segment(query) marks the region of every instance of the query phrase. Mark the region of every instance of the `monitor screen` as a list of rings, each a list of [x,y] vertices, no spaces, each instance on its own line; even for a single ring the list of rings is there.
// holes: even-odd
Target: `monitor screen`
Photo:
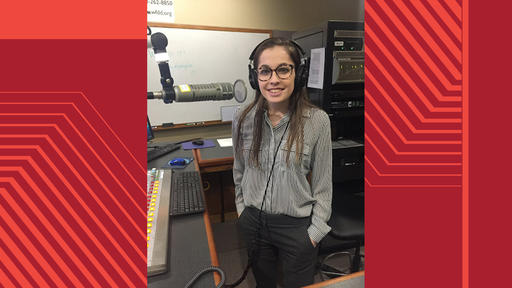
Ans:
[[[154,137],[151,125],[149,119],[149,117],[147,117],[147,141],[149,141],[153,139],[154,139]]]

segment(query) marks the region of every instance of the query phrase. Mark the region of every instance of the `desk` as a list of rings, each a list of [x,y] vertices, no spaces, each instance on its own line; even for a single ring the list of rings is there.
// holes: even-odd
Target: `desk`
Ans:
[[[148,278],[148,287],[153,288],[184,287],[193,277],[199,271],[209,266],[218,266],[218,261],[209,218],[208,213],[206,212],[202,214],[172,217],[169,227],[169,244],[168,251],[169,255],[170,271],[166,273]],[[181,149],[156,159],[148,163],[148,169],[159,168],[175,157],[192,157],[192,152]],[[214,282],[219,284],[220,278],[218,274],[209,273],[199,279],[193,287],[215,287]],[[195,170],[199,170],[197,163],[196,163],[185,168],[186,171]]]
[[[220,147],[215,139],[212,140],[216,146],[214,147],[199,149],[193,149],[194,157],[197,161],[200,171],[206,173],[211,172],[215,172],[231,170],[233,166],[234,157],[233,156],[233,147]]]
[[[304,288],[321,288],[319,287],[326,288],[364,288],[364,284],[365,280],[364,271],[360,271],[349,275],[336,278],[317,283],[303,287]]]
[[[194,158],[198,165],[200,173],[212,173],[219,172],[228,171],[232,170],[234,158],[233,157],[233,147],[220,147],[215,139],[212,140],[216,146],[207,148],[197,149],[193,149]],[[225,213],[224,196],[224,185],[221,175],[220,180],[220,196],[221,218],[221,222],[224,222],[225,218],[224,211]]]
[[[184,287],[197,272],[211,265],[219,266],[208,213],[203,214],[174,217],[171,220],[169,239],[169,261],[171,268],[170,272],[148,278],[148,288]],[[221,147],[217,146],[211,148],[188,150],[181,149],[156,159],[148,163],[148,169],[159,168],[175,157],[189,157],[194,156],[194,165],[190,165],[184,170],[189,171],[194,169],[205,173],[224,171],[232,169],[233,161],[233,152],[232,147]],[[333,279],[307,286],[307,288],[331,287],[354,288],[364,287],[364,270],[350,275]],[[214,283],[220,283],[220,278],[218,274],[209,273],[200,278],[193,287],[215,287]]]

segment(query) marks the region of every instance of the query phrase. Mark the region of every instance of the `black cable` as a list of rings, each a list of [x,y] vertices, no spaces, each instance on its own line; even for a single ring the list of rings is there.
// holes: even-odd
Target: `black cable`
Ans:
[[[221,280],[216,288],[233,288],[239,285],[245,279],[252,264],[254,260],[258,257],[259,249],[259,245],[260,235],[262,224],[261,218],[262,212],[264,205],[269,183],[272,176],[276,160],[277,154],[279,150],[280,146],[289,126],[289,122],[288,122],[279,143],[274,155],[273,161],[263,197],[262,202],[258,216],[258,229],[256,234],[257,238],[253,240],[256,243],[253,243],[251,251],[249,253],[249,257],[248,262],[244,271],[239,279],[233,283],[224,285],[225,279],[225,273],[219,267],[213,266],[208,267],[200,271],[186,284],[185,288],[189,288],[204,274],[210,272],[217,272],[221,275]]]
[[[262,225],[261,217],[263,208],[271,177],[272,177],[273,171],[275,165],[277,154],[283,139],[287,131],[289,124],[289,120],[282,135],[277,148],[274,154],[273,162],[271,168],[267,182],[262,201],[258,215],[258,225],[256,237],[253,241],[253,245],[251,245],[252,251],[249,251],[249,257],[248,262],[241,277],[238,280],[231,284],[227,284],[222,287],[226,288],[233,288],[239,285],[246,277],[251,266],[254,261],[258,256],[259,250],[259,241],[261,238],[260,234]]]
[[[219,283],[216,287],[217,288],[223,287],[223,285],[225,281],[225,273],[218,267],[214,266],[210,266],[198,272],[185,286],[185,288],[188,288],[204,274],[210,272],[218,272],[220,275],[221,279]]]

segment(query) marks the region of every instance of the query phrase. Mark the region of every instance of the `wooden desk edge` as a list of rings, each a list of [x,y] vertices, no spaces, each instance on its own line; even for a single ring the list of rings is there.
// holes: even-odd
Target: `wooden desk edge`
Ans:
[[[219,266],[217,254],[212,230],[208,212],[207,213],[207,209],[203,214],[203,218],[204,220],[207,237],[210,254],[211,262],[212,266]],[[214,274],[214,280],[216,286],[220,283],[220,276],[217,271]],[[196,171],[200,171],[199,169],[199,165],[197,161],[194,163]],[[203,192],[203,198],[204,196],[204,192],[201,187],[202,194]],[[201,186],[202,184],[202,178],[201,180]],[[194,153],[194,157],[195,155],[197,153]]]
[[[212,159],[202,159],[200,149],[193,149],[193,154],[200,167],[212,166],[224,164],[229,164],[233,165],[234,157],[228,157]]]
[[[364,271],[360,271],[346,276],[343,276],[336,278],[324,281],[310,285],[303,287],[304,288],[316,288],[325,287],[325,286],[344,281],[358,277],[363,276],[364,276]]]

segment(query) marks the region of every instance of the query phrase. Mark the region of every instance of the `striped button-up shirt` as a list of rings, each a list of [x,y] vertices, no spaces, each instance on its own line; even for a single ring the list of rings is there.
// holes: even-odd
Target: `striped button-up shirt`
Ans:
[[[332,148],[330,136],[330,121],[327,114],[322,110],[316,108],[308,110],[302,114],[305,118],[302,160],[299,164],[296,160],[295,153],[296,143],[292,144],[288,165],[286,161],[287,147],[287,138],[289,117],[287,113],[274,128],[265,111],[262,132],[261,150],[259,154],[260,167],[248,162],[252,142],[255,107],[247,115],[242,126],[242,152],[234,151],[234,161],[233,172],[237,212],[241,214],[246,206],[252,206],[260,210],[268,180],[268,190],[264,200],[263,211],[272,214],[281,214],[296,217],[306,217],[311,216],[311,223],[307,231],[311,239],[317,243],[332,229],[327,225],[331,212],[332,186]],[[232,129],[233,146],[236,150],[237,132],[237,127],[242,109],[240,109],[234,119]],[[276,156],[273,172],[271,176],[270,173],[275,154]],[[311,179],[308,183],[307,175],[311,172]],[[278,144],[282,138],[282,144]],[[275,153],[279,146],[279,152]]]

